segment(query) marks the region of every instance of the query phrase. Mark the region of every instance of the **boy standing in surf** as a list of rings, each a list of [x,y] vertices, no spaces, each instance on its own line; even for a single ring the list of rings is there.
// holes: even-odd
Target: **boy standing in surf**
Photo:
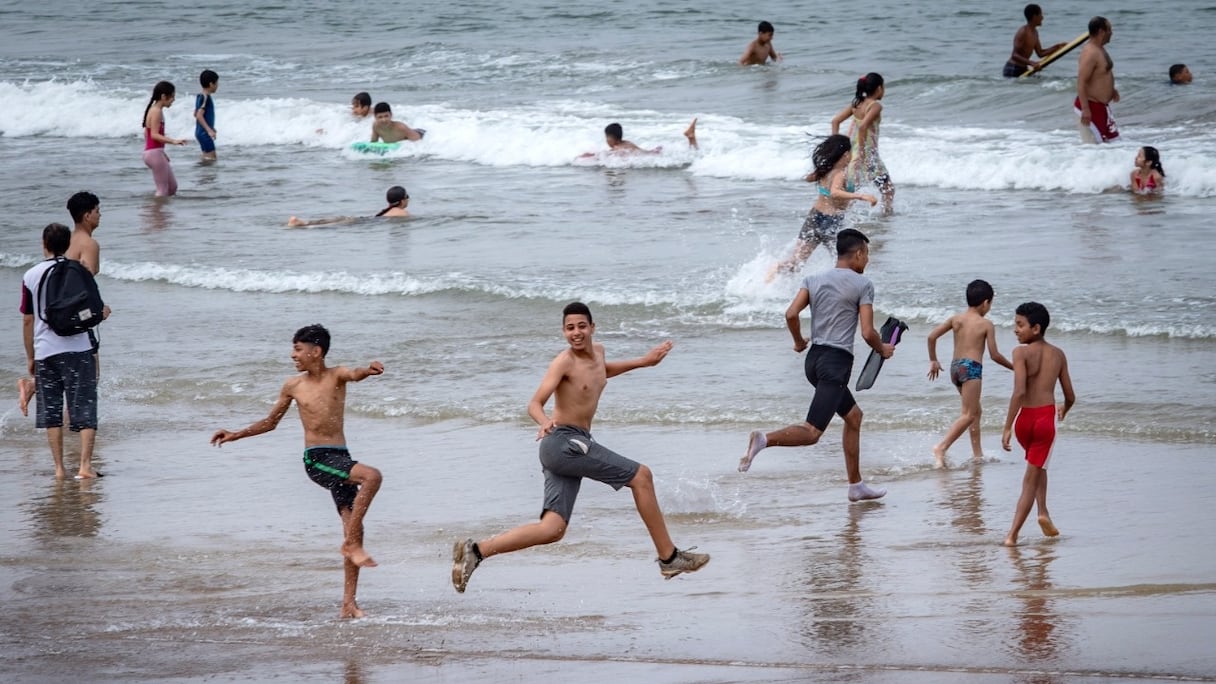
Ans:
[[[1013,350],[1014,385],[1002,437],[1002,448],[1011,452],[1011,436],[1015,431],[1019,443],[1026,451],[1027,465],[1011,528],[1004,542],[1004,546],[1015,546],[1021,528],[1036,502],[1038,507],[1038,522],[1045,536],[1055,536],[1059,534],[1049,515],[1046,500],[1048,479],[1046,471],[1055,438],[1055,420],[1063,420],[1076,401],[1064,351],[1045,341],[1044,335],[1050,321],[1048,310],[1038,302],[1028,302],[1017,306],[1014,332],[1021,345]],[[1064,395],[1064,403],[1057,409],[1054,399],[1054,389],[1058,381]]]
[[[765,65],[770,58],[774,63],[781,61],[782,57],[775,49],[772,43],[774,28],[769,21],[761,21],[758,25],[757,37],[751,41],[738,61],[739,65]]]
[[[969,431],[974,461],[979,463],[983,458],[980,434],[982,375],[982,360],[985,347],[993,361],[1002,366],[1012,369],[1012,363],[997,350],[994,325],[985,317],[991,308],[994,293],[990,283],[977,279],[968,284],[966,291],[967,310],[953,316],[930,332],[928,339],[928,349],[930,364],[928,378],[935,381],[942,369],[936,355],[936,340],[949,331],[953,331],[953,358],[950,368],[950,379],[961,394],[962,412],[939,444],[933,448],[936,468],[944,468],[946,452],[964,431]]]
[[[873,324],[874,286],[863,274],[868,261],[868,238],[858,230],[849,228],[838,232],[836,242],[838,260],[835,269],[806,277],[785,314],[786,323],[794,341],[794,352],[801,353],[811,344],[805,363],[806,377],[815,389],[805,422],[767,433],[757,430],[750,432],[747,449],[738,466],[740,472],[748,471],[756,455],[768,446],[807,446],[816,445],[835,413],[844,419],[843,448],[849,485],[848,498],[851,502],[885,497],[886,489],[871,489],[863,481],[859,466],[860,431],[863,414],[848,388],[853,362],[853,341],[860,322],[863,340],[885,359],[893,356],[894,346],[885,343]],[[811,340],[802,337],[799,315],[808,306],[811,310]]]
[[[473,572],[485,558],[561,540],[566,532],[583,477],[605,483],[615,489],[630,487],[637,509],[655,545],[661,574],[667,579],[702,568],[711,556],[677,548],[670,537],[656,497],[651,469],[611,451],[594,440],[590,432],[599,399],[609,379],[638,368],[654,366],[661,362],[673,346],[670,341],[658,345],[643,357],[622,361],[607,361],[603,346],[593,340],[595,328],[589,308],[581,302],[572,302],[563,309],[563,334],[570,347],[555,356],[528,406],[528,414],[538,425],[539,455],[545,478],[544,501],[540,520],[482,540],[456,540],[453,550],[452,582],[457,592],[463,593]],[[556,394],[552,417],[545,413],[545,403]]]
[[[1037,56],[1041,58],[1050,55],[1067,44],[1062,42],[1045,49],[1041,46],[1038,28],[1042,25],[1044,17],[1041,6],[1031,3],[1024,8],[1024,13],[1027,23],[1016,32],[1013,41],[1013,49],[1010,57],[1003,69],[1003,76],[1007,78],[1015,78],[1021,76],[1030,68],[1039,69],[1039,63],[1030,58]]]
[[[343,524],[344,536],[341,553],[344,558],[344,594],[340,618],[359,618],[365,615],[355,602],[360,568],[378,565],[363,547],[363,519],[382,482],[381,473],[375,468],[353,461],[347,449],[343,430],[346,384],[384,373],[380,361],[372,361],[367,368],[326,367],[325,357],[330,345],[330,334],[321,325],[311,325],[300,329],[294,334],[291,358],[300,374],[287,379],[267,417],[237,432],[217,430],[210,442],[215,446],[274,430],[292,403],[296,402],[305,437],[304,464],[306,472],[314,482],[330,491]]]
[[[207,69],[200,73],[200,80],[201,92],[196,96],[195,113],[196,125],[195,136],[200,145],[203,161],[212,161],[216,160],[216,151],[215,140],[217,136],[215,128],[215,109],[212,95],[218,90],[218,75],[214,71]]]

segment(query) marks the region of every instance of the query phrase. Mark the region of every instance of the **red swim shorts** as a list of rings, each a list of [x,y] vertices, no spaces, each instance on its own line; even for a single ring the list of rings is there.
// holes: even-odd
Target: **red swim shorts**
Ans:
[[[1090,129],[1097,140],[1107,142],[1119,138],[1119,132],[1109,105],[1104,103],[1090,100],[1089,105],[1091,116]],[[1074,108],[1079,117],[1082,112],[1079,98],[1074,98]]]
[[[1026,451],[1026,460],[1033,465],[1046,470],[1056,434],[1055,423],[1056,410],[1054,404],[1036,407],[1022,407],[1015,421],[1014,431],[1019,443]]]

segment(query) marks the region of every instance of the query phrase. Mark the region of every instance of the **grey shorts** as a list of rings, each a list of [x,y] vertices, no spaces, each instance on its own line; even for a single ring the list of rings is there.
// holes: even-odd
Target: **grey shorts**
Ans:
[[[816,210],[812,209],[805,220],[798,237],[803,243],[826,245],[835,248],[837,234],[844,224],[844,214],[825,214]]]
[[[589,432],[577,427],[560,424],[540,442],[539,455],[545,477],[545,494],[542,512],[551,510],[557,513],[568,523],[579,491],[582,478],[586,477],[607,484],[617,490],[627,485],[637,474],[640,464],[618,454],[595,442]]]
[[[94,352],[90,350],[81,352],[66,352],[35,361],[36,399],[36,427],[40,429],[63,427],[64,400],[66,395],[70,430],[97,429],[97,368]]]

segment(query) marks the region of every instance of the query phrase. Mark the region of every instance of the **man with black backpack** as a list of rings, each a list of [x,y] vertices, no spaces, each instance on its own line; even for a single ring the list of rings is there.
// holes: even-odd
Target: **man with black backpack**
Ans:
[[[43,246],[46,259],[28,270],[22,280],[23,335],[29,373],[34,376],[37,388],[36,428],[46,428],[57,478],[67,477],[63,462],[63,424],[65,395],[70,430],[81,434],[81,460],[77,480],[98,477],[91,464],[97,423],[97,367],[88,331],[110,314],[102,301],[91,273],[81,263],[63,258],[71,242],[71,233],[66,226],[53,222],[43,230]]]

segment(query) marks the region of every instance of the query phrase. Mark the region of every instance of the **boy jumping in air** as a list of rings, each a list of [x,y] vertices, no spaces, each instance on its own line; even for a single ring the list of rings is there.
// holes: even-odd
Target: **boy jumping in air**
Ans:
[[[472,538],[454,542],[452,581],[457,592],[463,593],[473,572],[485,558],[561,540],[566,532],[583,477],[606,483],[615,489],[630,487],[638,512],[648,530],[658,554],[660,572],[666,579],[702,568],[711,556],[678,549],[670,537],[657,500],[651,469],[607,449],[592,438],[590,430],[599,399],[609,379],[638,368],[654,366],[661,362],[673,346],[670,340],[655,347],[644,357],[622,361],[607,361],[603,346],[593,341],[595,328],[588,306],[574,301],[563,310],[563,333],[569,346],[554,358],[528,406],[528,413],[538,425],[539,455],[545,478],[544,502],[540,520],[476,542]],[[545,403],[556,394],[552,417],[545,413]]]
[[[1011,529],[1004,541],[1004,546],[1015,546],[1021,528],[1037,501],[1038,522],[1045,536],[1055,536],[1059,534],[1049,515],[1046,502],[1048,478],[1046,470],[1055,438],[1055,420],[1062,420],[1076,401],[1064,351],[1044,341],[1044,334],[1050,320],[1047,308],[1036,302],[1027,302],[1017,307],[1014,332],[1021,345],[1013,350],[1014,387],[1002,436],[1002,446],[1005,451],[1011,451],[1011,434],[1015,432],[1019,443],[1026,451],[1027,466]],[[1057,409],[1054,400],[1054,389],[1058,380],[1064,395],[1064,403]]]
[[[343,524],[344,540],[340,551],[344,558],[345,585],[340,618],[360,618],[366,614],[357,606],[356,595],[360,567],[373,567],[377,565],[363,547],[363,519],[381,484],[381,473],[375,468],[353,461],[347,449],[343,430],[346,384],[384,373],[380,361],[372,361],[367,368],[326,367],[325,357],[330,345],[330,333],[321,325],[309,325],[294,334],[291,357],[300,374],[286,380],[278,398],[267,417],[237,432],[217,430],[210,441],[214,446],[265,433],[275,429],[293,401],[297,403],[305,438],[304,465],[309,478],[330,491]]]
[[[942,369],[936,354],[936,340],[948,331],[953,331],[953,358],[950,368],[950,378],[960,393],[962,404],[962,413],[933,451],[937,468],[945,467],[946,452],[964,431],[969,431],[974,461],[979,463],[983,458],[980,436],[982,373],[982,361],[985,345],[992,360],[1002,366],[1012,369],[1012,363],[997,350],[994,326],[985,316],[990,311],[994,294],[991,284],[979,279],[970,282],[966,290],[967,310],[953,316],[930,332],[928,338],[929,368],[928,377],[935,381]]]

